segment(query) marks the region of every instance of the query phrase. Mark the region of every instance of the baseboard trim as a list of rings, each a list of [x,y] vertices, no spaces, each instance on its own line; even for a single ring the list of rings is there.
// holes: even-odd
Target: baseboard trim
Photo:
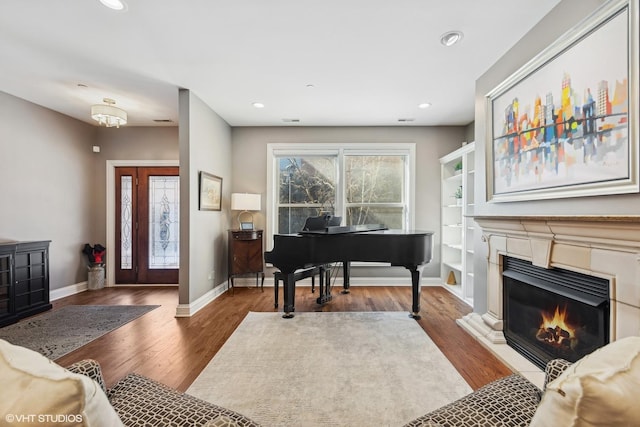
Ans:
[[[54,301],[65,297],[80,293],[86,291],[88,287],[87,281],[86,281],[60,288],[50,290],[50,301]]]
[[[190,317],[228,290],[228,284],[224,282],[208,292],[194,302],[187,304],[178,304],[175,317]],[[351,286],[411,286],[411,279],[402,277],[351,277]],[[56,289],[50,290],[50,301],[55,301],[62,298],[83,292],[88,290],[87,280],[79,283]],[[421,286],[441,286],[441,278],[421,278]],[[238,287],[247,286],[255,286],[255,279],[246,278],[246,285],[242,277],[235,280]],[[297,282],[295,286],[310,286],[311,282],[309,278]],[[273,277],[265,277],[265,286],[270,287],[274,287],[274,282]],[[334,286],[342,286],[343,282],[341,276],[335,280]],[[177,286],[175,285],[157,285],[135,285],[136,287],[153,286]],[[116,285],[111,287],[128,286],[126,285]]]
[[[176,308],[176,313],[175,317],[191,317],[205,306],[227,291],[228,287],[226,282],[219,285],[212,289],[196,300],[188,304],[179,304]]]
[[[84,281],[79,283],[67,286],[62,288],[54,289],[50,290],[50,301],[54,301],[63,298],[83,292],[88,290],[88,281]],[[144,284],[128,285],[123,285],[104,286],[113,288],[122,287],[177,287],[177,284]]]

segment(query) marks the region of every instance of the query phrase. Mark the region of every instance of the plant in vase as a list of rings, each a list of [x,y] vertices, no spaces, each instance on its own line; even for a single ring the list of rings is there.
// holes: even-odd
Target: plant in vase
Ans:
[[[87,289],[91,290],[95,290],[104,288],[105,272],[105,264],[104,259],[106,248],[100,244],[96,244],[93,248],[88,242],[84,247],[82,251],[86,256],[88,273]]]
[[[454,166],[454,173],[457,175],[461,173],[462,171],[463,165],[462,161],[458,161]]]
[[[456,191],[454,195],[454,196],[456,200],[456,205],[461,206],[462,204],[462,199],[463,195],[462,190],[462,186],[459,186]]]

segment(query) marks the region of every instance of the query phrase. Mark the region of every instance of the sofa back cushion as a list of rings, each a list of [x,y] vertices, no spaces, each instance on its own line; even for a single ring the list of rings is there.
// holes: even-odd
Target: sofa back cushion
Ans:
[[[103,391],[97,383],[84,375],[71,373],[35,351],[22,347],[13,345],[6,341],[0,339],[0,411],[0,420],[8,425],[25,426],[34,425],[79,426],[123,426]]]
[[[554,426],[591,426],[626,427],[640,423],[640,406],[638,399],[640,388],[640,337],[627,337],[611,343],[584,357],[569,367],[556,379],[547,385],[545,392],[530,425],[531,427]]]

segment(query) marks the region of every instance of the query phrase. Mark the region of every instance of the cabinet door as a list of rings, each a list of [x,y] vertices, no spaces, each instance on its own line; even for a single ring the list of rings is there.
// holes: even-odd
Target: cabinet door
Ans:
[[[262,232],[258,231],[250,232],[234,232],[230,233],[230,274],[234,274],[255,273],[263,271]]]
[[[247,267],[250,272],[261,272],[263,269],[263,258],[261,239],[256,239],[248,246],[246,254],[247,256]]]
[[[7,254],[2,254],[0,257],[0,319],[10,314],[11,310],[10,296],[11,286],[13,282],[13,278],[11,266],[11,255]]]
[[[29,309],[35,306],[48,303],[48,281],[46,265],[47,255],[45,249],[38,249],[22,252],[17,252],[15,258],[15,286],[14,293],[16,313],[25,310]]]
[[[232,274],[239,274],[260,271],[261,266],[261,262],[258,256],[261,256],[259,241],[255,240],[237,240],[233,242],[232,249]]]
[[[246,269],[246,257],[245,253],[246,251],[247,241],[237,240],[233,240],[230,246],[230,274],[239,274],[243,273]]]

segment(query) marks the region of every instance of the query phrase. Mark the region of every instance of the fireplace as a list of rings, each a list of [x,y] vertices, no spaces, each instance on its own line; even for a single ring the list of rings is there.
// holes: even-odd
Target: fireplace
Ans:
[[[609,280],[558,268],[547,269],[532,265],[530,261],[505,256],[503,261],[504,311],[504,333],[507,343],[517,351],[542,369],[550,359],[561,358],[574,362],[609,342]]]
[[[637,336],[640,332],[640,230],[640,216],[475,216],[474,219],[482,229],[475,246],[476,259],[474,263],[476,310],[458,320],[458,324],[475,337],[514,371],[518,372],[539,386],[543,385],[544,375],[539,362],[534,363],[508,344],[505,336],[507,329],[514,329],[514,325],[506,318],[508,310],[517,311],[520,317],[524,317],[533,300],[544,301],[546,288],[541,288],[542,295],[518,295],[514,307],[507,308],[504,299],[508,291],[503,282],[511,279],[503,275],[505,259],[514,258],[528,262],[546,272],[561,273],[565,271],[586,275],[591,280],[603,279],[607,282],[608,307],[604,306],[596,315],[573,312],[572,307],[567,307],[573,323],[585,322],[591,330],[601,329],[604,342],[611,342],[627,336]],[[601,305],[591,291],[585,295],[571,295],[572,299],[580,301],[589,300],[589,308],[581,307],[588,312]],[[561,300],[569,290],[561,286],[559,295],[553,297],[554,302]],[[578,275],[577,284],[587,283],[585,277]],[[559,313],[564,310],[564,302],[557,304]],[[539,329],[535,321],[532,328]],[[599,296],[605,299],[605,294],[601,292]],[[519,313],[517,303],[522,307]],[[481,287],[486,280],[486,288]],[[555,314],[555,306],[550,309]]]

